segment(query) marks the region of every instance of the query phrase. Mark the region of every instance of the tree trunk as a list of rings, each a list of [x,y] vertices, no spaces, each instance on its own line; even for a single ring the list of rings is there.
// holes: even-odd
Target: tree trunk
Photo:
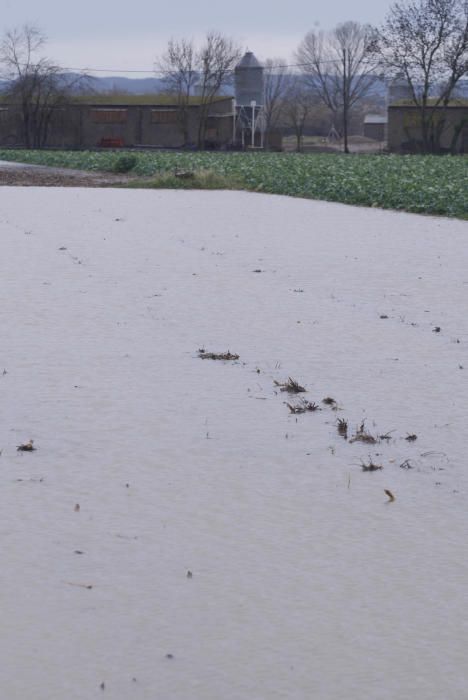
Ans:
[[[343,129],[344,151],[345,154],[349,154],[348,139],[348,114],[349,100],[348,81],[347,58],[347,49],[343,49]]]
[[[344,151],[345,155],[350,153],[348,145],[348,111],[346,103],[344,106],[343,113],[343,135],[344,147]]]

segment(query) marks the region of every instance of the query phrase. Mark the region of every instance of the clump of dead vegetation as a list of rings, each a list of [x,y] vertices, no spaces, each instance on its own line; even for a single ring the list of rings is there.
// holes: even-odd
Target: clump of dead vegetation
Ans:
[[[323,399],[322,398],[322,403],[327,406],[331,407],[333,410],[337,410],[337,401],[333,398],[328,396]]]
[[[417,435],[413,433],[414,434],[410,434],[408,433],[406,438],[404,439],[409,442],[413,442],[417,440]]]
[[[361,460],[361,465],[362,471],[367,472],[371,472],[381,470],[383,469],[382,465],[377,464],[373,462],[371,458],[369,458],[368,462]]]
[[[180,170],[176,168],[174,171],[166,171],[150,177],[139,177],[131,180],[125,185],[131,188],[172,189],[191,189],[214,190],[221,189],[225,190],[238,189],[245,189],[245,184],[242,178],[234,175],[228,175],[214,172],[213,170]]]
[[[348,435],[348,421],[345,419],[338,419],[337,426],[338,434],[344,438],[347,439]]]
[[[292,414],[302,414],[308,412],[314,412],[320,410],[319,405],[314,402],[307,401],[302,399],[299,404],[293,405],[287,402],[285,402],[289,409]]]
[[[208,352],[203,349],[199,349],[198,355],[201,359],[222,360],[227,361],[238,360],[240,356],[238,354],[234,354],[229,351],[222,353],[218,353]]]
[[[295,380],[293,378],[289,377],[287,381],[283,383],[274,380],[274,384],[279,387],[281,391],[284,391],[290,393],[297,393],[306,392],[306,389],[302,386]]]
[[[377,444],[377,439],[373,435],[366,430],[365,425],[365,421],[362,421],[361,425],[358,428],[355,435],[348,441],[351,443],[358,442],[362,442],[368,444]]]
[[[30,439],[29,442],[21,444],[17,446],[17,451],[28,452],[35,451],[36,449],[34,446],[34,440]]]

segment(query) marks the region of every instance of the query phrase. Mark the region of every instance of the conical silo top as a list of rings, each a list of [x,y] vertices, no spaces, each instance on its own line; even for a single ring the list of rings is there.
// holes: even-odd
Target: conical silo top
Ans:
[[[235,68],[262,68],[262,66],[258,60],[255,56],[252,51],[247,51]]]

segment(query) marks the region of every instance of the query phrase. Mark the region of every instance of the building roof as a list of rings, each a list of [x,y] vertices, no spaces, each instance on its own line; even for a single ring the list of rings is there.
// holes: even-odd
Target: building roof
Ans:
[[[366,114],[364,120],[364,124],[386,124],[388,121],[387,116],[378,115],[374,114]]]
[[[88,105],[105,106],[130,106],[134,105],[139,106],[155,106],[178,107],[177,98],[175,95],[165,94],[144,94],[140,95],[120,93],[112,93],[108,94],[103,93],[75,95],[68,100],[73,103],[79,103]],[[201,103],[201,96],[191,96],[189,99],[189,105],[196,106]],[[215,103],[233,99],[232,96],[218,96],[213,99]]]
[[[413,100],[406,100],[400,100],[392,102],[389,106],[389,109],[397,108],[399,109],[403,108],[408,109],[420,109],[420,104],[415,104]],[[468,99],[464,98],[454,98],[445,106],[450,109],[465,108],[465,110],[468,105]],[[428,105],[437,109],[444,109],[445,107],[441,102],[436,106],[436,98],[429,98]]]

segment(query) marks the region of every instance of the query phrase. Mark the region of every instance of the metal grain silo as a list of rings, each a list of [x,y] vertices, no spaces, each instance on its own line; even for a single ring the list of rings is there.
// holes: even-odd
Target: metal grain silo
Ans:
[[[238,107],[251,107],[252,102],[255,102],[258,107],[264,106],[264,69],[252,52],[247,51],[235,69],[235,93],[236,103]]]
[[[403,101],[413,99],[411,87],[406,77],[400,72],[390,83],[388,89],[388,104],[394,104]]]

